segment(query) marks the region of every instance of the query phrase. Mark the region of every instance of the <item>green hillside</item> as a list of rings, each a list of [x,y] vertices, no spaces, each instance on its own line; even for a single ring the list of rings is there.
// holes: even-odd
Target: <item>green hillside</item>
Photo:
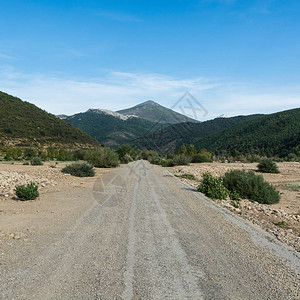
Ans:
[[[123,120],[115,116],[106,114],[100,111],[94,110],[88,110],[87,112],[75,114],[75,115],[64,118],[65,121],[80,129],[85,131],[91,136],[100,141],[107,146],[113,147],[115,148],[147,133],[155,127],[155,123],[149,121],[142,118],[134,117],[128,118],[127,120]]]
[[[131,144],[136,147],[142,149],[153,149],[161,153],[173,152],[177,148],[184,144],[192,144],[200,139],[223,130],[225,129],[244,122],[250,119],[257,117],[259,115],[252,115],[248,116],[241,116],[229,118],[218,118],[204,122],[198,123],[181,123],[169,126],[169,127],[158,130],[153,133],[144,136],[135,140],[131,141]]]
[[[207,137],[198,141],[195,145],[201,148],[205,148],[216,153],[222,153],[222,151],[229,151],[234,149],[244,154],[253,153],[263,155],[285,157],[290,154],[300,156],[300,108],[299,108],[272,114],[261,116],[230,128],[216,134]]]
[[[0,141],[2,145],[6,145],[9,142],[15,142],[25,146],[30,145],[49,144],[70,145],[99,145],[99,143],[89,136],[86,133],[75,128],[71,125],[65,122],[30,103],[21,100],[17,98],[2,92],[0,92]]]
[[[179,113],[160,105],[151,100],[145,102],[131,108],[118,111],[117,112],[121,114],[128,115],[134,115],[148,120],[153,122],[160,123],[164,123],[169,125],[184,122],[199,122]]]

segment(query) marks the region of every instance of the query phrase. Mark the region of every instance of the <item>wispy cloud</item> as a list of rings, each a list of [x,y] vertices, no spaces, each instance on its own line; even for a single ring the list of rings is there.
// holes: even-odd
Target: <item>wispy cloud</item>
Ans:
[[[14,57],[0,52],[0,58],[5,59],[11,60],[15,60],[17,58]]]
[[[1,90],[33,103],[46,110],[55,114],[63,113],[68,114],[73,114],[92,108],[104,108],[114,110],[130,107],[144,101],[151,99],[167,107],[171,107],[188,90],[208,111],[207,120],[225,113],[231,116],[243,114],[262,113],[270,113],[296,107],[300,105],[300,88],[296,87],[269,89],[264,91],[262,87],[254,87],[240,82],[226,82],[220,80],[200,77],[192,78],[177,78],[161,74],[118,72],[114,71],[108,72],[102,77],[82,80],[76,79],[68,80],[61,78],[37,74],[29,74],[19,73],[11,68],[1,68],[0,73],[0,82]]]
[[[107,11],[101,10],[103,11],[98,11],[97,10],[96,15],[103,17],[108,18],[115,21],[124,22],[143,22],[143,20],[133,15],[121,12],[113,11]]]

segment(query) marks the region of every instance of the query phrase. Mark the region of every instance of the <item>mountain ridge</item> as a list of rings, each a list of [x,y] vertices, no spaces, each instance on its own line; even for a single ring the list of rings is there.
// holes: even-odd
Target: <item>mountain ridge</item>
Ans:
[[[22,100],[18,98],[3,92],[0,92],[0,140],[2,145],[5,146],[8,144],[31,145],[56,144],[73,146],[76,145],[99,146],[100,144],[90,136],[55,116],[39,108],[33,104]]]
[[[116,111],[121,114],[130,115],[134,115],[151,121],[160,123],[169,124],[169,125],[178,123],[187,122],[196,122],[194,123],[200,122],[194,119],[188,117],[163,106],[152,100],[148,100],[144,102],[130,108]]]

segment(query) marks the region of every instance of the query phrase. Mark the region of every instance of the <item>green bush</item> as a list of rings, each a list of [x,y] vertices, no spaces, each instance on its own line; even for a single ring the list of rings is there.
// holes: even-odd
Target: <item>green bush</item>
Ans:
[[[203,154],[198,153],[194,155],[193,154],[191,161],[193,163],[199,163],[212,162],[212,159],[207,156]]]
[[[161,165],[163,161],[161,157],[157,156],[158,157],[154,157],[149,160],[150,163],[153,164],[157,165]]]
[[[34,157],[31,161],[31,165],[35,166],[42,165],[43,165],[43,164],[42,160],[38,157]]]
[[[229,196],[231,200],[240,200],[241,198],[238,192],[234,190],[233,191],[229,191]]]
[[[153,150],[146,150],[141,153],[141,158],[145,160],[148,160],[150,162],[154,157],[158,157],[159,156],[157,152]]]
[[[25,185],[17,186],[15,189],[16,196],[21,200],[24,201],[29,200],[33,200],[39,197],[38,185],[36,183],[32,182],[30,182],[26,187]]]
[[[85,160],[92,165],[96,167],[103,168],[115,167],[119,166],[120,163],[119,158],[117,153],[109,148],[104,147],[102,148],[97,149],[99,150],[94,150],[87,153]]]
[[[134,161],[131,157],[131,156],[126,155],[122,157],[119,157],[121,163],[123,164],[127,164]]]
[[[189,165],[190,161],[190,157],[183,155],[176,155],[173,159],[174,164],[177,165]]]
[[[85,163],[78,164],[80,163],[73,163],[75,164],[68,165],[64,168],[62,170],[63,173],[70,174],[74,176],[81,177],[92,177],[95,175],[95,171],[93,170],[93,166]]]
[[[229,192],[227,188],[223,185],[223,181],[221,178],[217,178],[213,176],[209,173],[205,173],[204,175],[203,173],[203,178],[202,182],[198,187],[198,191],[199,191],[204,194],[208,197],[215,199],[225,199],[229,196]]]
[[[166,160],[162,160],[161,165],[164,167],[171,167],[175,166],[175,164],[173,160],[174,159],[164,159]]]
[[[257,167],[258,167],[258,171],[264,173],[280,173],[278,169],[278,167],[276,163],[271,159],[262,159],[259,163]]]
[[[251,171],[247,172],[244,170],[231,170],[226,173],[223,178],[223,182],[225,187],[230,191],[231,195],[237,195],[240,197],[254,201],[264,204],[271,204],[278,203],[280,199],[280,194],[272,185],[265,181],[261,175],[258,175]]]
[[[73,158],[76,160],[84,160],[84,158],[86,154],[86,150],[82,149],[76,149],[73,153]]]
[[[24,151],[24,158],[29,160],[36,156],[38,153],[36,149],[34,148],[26,148]]]

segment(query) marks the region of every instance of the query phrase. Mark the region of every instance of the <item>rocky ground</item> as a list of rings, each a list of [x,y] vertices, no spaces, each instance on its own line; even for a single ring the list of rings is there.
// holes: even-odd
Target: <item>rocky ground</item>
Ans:
[[[215,200],[218,204],[240,215],[269,232],[276,236],[276,238],[300,252],[300,163],[294,163],[287,162],[283,163],[278,163],[280,174],[262,174],[266,180],[275,186],[281,192],[281,199],[280,203],[273,205],[266,205],[257,203],[244,199],[239,201],[225,200]],[[174,174],[184,181],[196,188],[200,183],[202,176],[205,172],[209,172],[215,176],[221,176],[231,169],[240,169],[256,171],[257,167],[257,163],[205,163],[203,164],[192,164],[188,166],[178,166],[168,169]],[[196,180],[186,179],[179,177],[184,174],[191,174],[195,176]]]
[[[15,187],[21,185],[25,185],[33,181],[34,182],[39,184],[40,190],[47,186],[55,186],[59,180],[60,181],[64,179],[65,175],[60,172],[59,168],[57,168],[55,164],[53,165],[48,164],[45,166],[28,166],[14,165],[2,164],[0,170],[0,202],[6,198],[14,197],[15,193],[14,192]]]

